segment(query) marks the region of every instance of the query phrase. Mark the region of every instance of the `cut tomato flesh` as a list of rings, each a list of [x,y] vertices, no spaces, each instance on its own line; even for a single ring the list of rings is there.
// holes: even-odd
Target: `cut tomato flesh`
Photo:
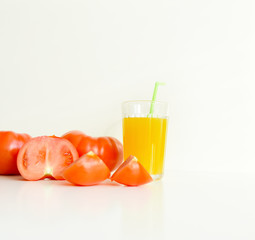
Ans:
[[[62,173],[64,169],[71,164],[74,160],[78,159],[78,153],[74,146],[68,141],[64,139],[55,137],[50,137],[44,136],[32,139],[23,146],[19,152],[17,161],[18,169],[20,173],[25,179],[30,180],[37,180],[42,179],[48,177],[52,177],[56,179],[63,179]]]

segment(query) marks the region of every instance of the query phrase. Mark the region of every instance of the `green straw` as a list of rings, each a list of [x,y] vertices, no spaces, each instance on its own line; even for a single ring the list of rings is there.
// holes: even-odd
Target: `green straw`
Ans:
[[[150,110],[150,114],[149,112],[148,117],[153,115],[154,111],[154,107],[156,99],[158,88],[159,85],[165,85],[165,83],[161,82],[156,82],[155,85],[153,94]]]

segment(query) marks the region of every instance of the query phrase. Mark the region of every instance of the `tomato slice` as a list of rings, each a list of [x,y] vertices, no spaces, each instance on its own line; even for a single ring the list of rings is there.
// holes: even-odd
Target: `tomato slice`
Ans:
[[[147,171],[137,159],[137,158],[131,155],[121,164],[121,165],[115,172],[112,176],[111,179],[119,183],[129,186],[137,186],[145,184],[150,182],[153,180],[149,173]]]
[[[76,185],[80,185],[85,186],[98,184],[99,182],[103,181],[108,178],[109,178],[110,174],[110,171],[102,159],[101,159],[95,154],[91,151],[90,152],[84,155],[74,162],[64,170],[64,178],[68,181]]]
[[[76,149],[68,140],[56,137],[41,136],[43,137],[37,137],[32,139],[25,144],[23,146],[20,150],[18,155],[17,162],[18,169],[20,173],[25,179],[30,180],[37,180],[42,179],[47,177],[51,177],[59,180],[64,179],[62,175],[63,174],[63,170],[79,157]]]

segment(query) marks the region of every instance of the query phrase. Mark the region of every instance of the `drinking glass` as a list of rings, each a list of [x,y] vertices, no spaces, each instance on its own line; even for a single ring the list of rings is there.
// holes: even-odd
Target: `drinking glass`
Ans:
[[[125,160],[130,155],[135,156],[138,160],[145,168],[151,175],[154,180],[157,180],[161,178],[163,174],[165,152],[167,132],[168,118],[168,105],[166,102],[154,101],[149,101],[145,100],[143,101],[127,101],[122,104],[123,126],[123,135],[124,157]]]

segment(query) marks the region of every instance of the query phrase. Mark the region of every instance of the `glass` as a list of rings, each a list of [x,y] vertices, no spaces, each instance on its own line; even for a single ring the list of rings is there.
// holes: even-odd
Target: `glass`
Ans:
[[[138,160],[146,169],[152,176],[154,180],[162,178],[163,173],[165,150],[167,133],[168,117],[168,105],[166,102],[150,101],[127,101],[122,104],[123,126],[123,134],[124,156],[124,160],[130,155],[136,156]],[[150,114],[152,103],[154,106],[154,110],[153,114]]]

